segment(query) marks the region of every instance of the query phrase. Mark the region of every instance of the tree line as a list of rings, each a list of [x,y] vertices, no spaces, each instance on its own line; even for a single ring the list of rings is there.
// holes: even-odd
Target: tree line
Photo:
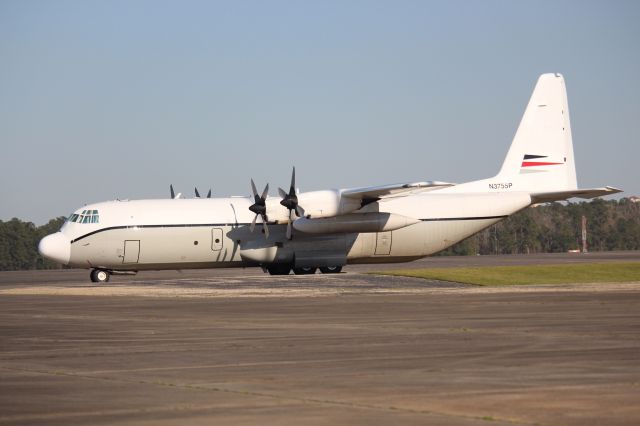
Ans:
[[[41,269],[49,269],[60,268],[59,265],[44,258],[38,253],[37,249],[40,239],[47,235],[58,231],[66,219],[63,217],[58,217],[41,226],[37,226],[30,222],[25,222],[19,219],[15,218],[8,221],[0,221],[0,270],[18,270]]]
[[[618,201],[597,199],[590,202],[570,203],[551,203],[528,208],[441,252],[442,255],[472,255],[544,253],[565,252],[582,248],[582,217],[586,217],[587,245],[588,251],[640,250],[640,204],[624,198]]]
[[[640,250],[640,203],[635,203],[625,198],[620,200],[604,200],[598,199],[590,202],[570,203],[552,203],[526,209],[443,251],[440,255],[474,255],[543,253],[564,252],[581,248],[582,222],[583,215],[587,220],[587,242],[589,251],[630,250]],[[58,217],[41,226],[15,218],[8,221],[0,221],[0,270],[19,270],[60,268],[60,266],[40,256],[36,248],[41,238],[60,229],[65,220],[65,217]]]

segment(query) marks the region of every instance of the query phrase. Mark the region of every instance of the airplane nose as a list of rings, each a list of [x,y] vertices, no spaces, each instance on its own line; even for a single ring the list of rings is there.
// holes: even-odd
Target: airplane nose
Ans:
[[[51,234],[43,238],[39,243],[38,250],[41,255],[51,260],[65,265],[69,263],[70,257],[70,240],[60,232]]]

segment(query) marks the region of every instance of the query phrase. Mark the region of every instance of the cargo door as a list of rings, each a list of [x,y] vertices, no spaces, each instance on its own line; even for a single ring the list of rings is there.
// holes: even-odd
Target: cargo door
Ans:
[[[124,244],[124,248],[123,263],[138,263],[139,259],[140,249],[140,240],[125,240]]]
[[[390,255],[391,248],[392,242],[392,230],[387,232],[378,232],[376,235],[376,242],[375,255]]]
[[[223,247],[223,230],[220,228],[213,228],[212,231],[212,242],[211,247],[213,251],[220,251]]]

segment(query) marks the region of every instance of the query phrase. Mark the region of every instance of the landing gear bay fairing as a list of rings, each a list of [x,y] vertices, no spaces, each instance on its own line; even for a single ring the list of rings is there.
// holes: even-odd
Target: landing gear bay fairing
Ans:
[[[294,168],[288,192],[279,188],[279,197],[268,197],[269,184],[260,193],[251,179],[252,197],[211,198],[211,192],[204,198],[184,199],[171,188],[171,199],[108,201],[84,206],[72,214],[59,232],[47,236],[40,241],[39,250],[43,256],[70,267],[91,269],[91,281],[107,282],[111,274],[130,273],[146,270],[260,266],[271,274],[300,274],[340,272],[345,264],[406,262],[434,254],[534,204],[575,198],[590,198],[622,192],[612,187],[578,189],[564,77],[559,74],[543,74],[539,79],[500,171],[492,178],[458,184],[433,181],[404,183],[359,188],[296,192]]]

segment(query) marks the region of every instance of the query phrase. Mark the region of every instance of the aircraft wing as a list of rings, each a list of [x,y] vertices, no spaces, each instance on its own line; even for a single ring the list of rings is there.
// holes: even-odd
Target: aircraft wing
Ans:
[[[428,181],[424,182],[402,183],[368,187],[354,188],[348,189],[341,191],[341,195],[347,198],[359,200],[375,200],[404,193],[428,191],[452,186],[456,184],[436,181]]]
[[[607,186],[603,188],[580,189],[565,191],[551,192],[531,193],[531,199],[533,204],[565,200],[571,198],[578,198],[589,199],[601,196],[609,195],[622,192],[622,190],[613,187]]]

